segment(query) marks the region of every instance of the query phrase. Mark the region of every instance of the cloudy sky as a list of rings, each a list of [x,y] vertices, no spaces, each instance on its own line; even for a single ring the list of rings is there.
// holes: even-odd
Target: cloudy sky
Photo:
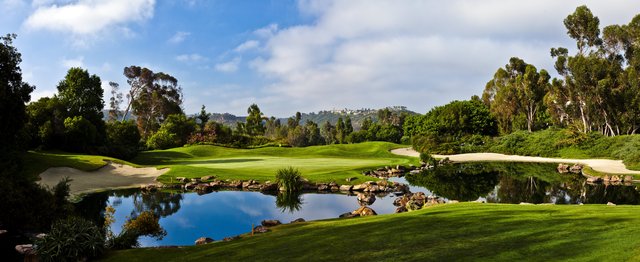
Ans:
[[[114,81],[127,88],[126,80],[122,74],[123,68],[132,64],[175,75],[184,91],[186,113],[196,113],[204,103],[209,111],[245,114],[250,103],[257,103],[266,115],[286,117],[298,111],[307,112],[336,108],[377,108],[402,104],[422,114],[434,106],[480,94],[484,86],[498,67],[504,66],[510,57],[517,56],[530,63],[554,73],[549,48],[562,46],[574,49],[575,43],[568,38],[562,20],[578,6],[586,4],[604,25],[628,23],[640,10],[640,1],[618,0],[599,1],[551,0],[522,1],[506,0],[377,1],[373,0],[264,0],[257,1],[205,0],[0,0],[0,34],[18,33],[15,44],[23,56],[22,70],[25,79],[37,87],[32,99],[54,95],[56,85],[64,76],[69,67],[80,66],[101,77],[106,94],[110,94],[107,82]]]

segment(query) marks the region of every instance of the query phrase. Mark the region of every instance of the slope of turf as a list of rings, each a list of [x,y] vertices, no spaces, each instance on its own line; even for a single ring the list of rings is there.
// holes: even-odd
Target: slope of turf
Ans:
[[[345,179],[351,177],[359,177],[354,183],[362,182],[366,178],[360,174],[363,170],[385,166],[416,164],[418,160],[414,158],[399,156],[390,153],[389,150],[401,147],[401,145],[383,142],[366,142],[368,143],[338,145],[318,146],[299,148],[271,147],[252,149],[236,149],[205,145],[141,152],[132,162],[144,165],[150,165],[164,167],[170,167],[170,171],[160,177],[159,181],[166,183],[172,183],[176,177],[186,177],[193,178],[212,175],[222,179],[253,179],[261,181],[274,180],[277,169],[291,166],[300,170],[305,178],[315,182],[321,182],[339,181],[344,184]]]
[[[414,212],[353,219],[320,221],[280,226],[265,234],[253,236],[245,235],[242,239],[229,242],[218,242],[202,246],[163,249],[149,248],[120,251],[109,254],[104,260],[111,261],[264,261],[329,261],[342,260],[421,261],[451,261],[466,260],[509,261],[533,260],[540,261],[574,260],[581,261],[623,261],[640,259],[640,223],[640,206],[572,205],[519,205],[462,203],[438,206]]]

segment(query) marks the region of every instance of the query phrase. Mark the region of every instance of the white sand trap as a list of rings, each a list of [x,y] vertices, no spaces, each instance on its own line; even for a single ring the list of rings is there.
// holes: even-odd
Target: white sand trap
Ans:
[[[553,163],[576,163],[586,165],[599,172],[614,174],[640,174],[640,171],[635,171],[627,169],[622,160],[596,159],[573,159],[551,158],[510,155],[508,155],[494,153],[466,153],[468,154],[446,155],[432,155],[437,158],[443,158],[447,157],[454,162],[467,162],[490,161],[526,162]],[[419,153],[411,148],[392,149],[390,153],[407,156],[419,157]]]
[[[50,168],[40,174],[41,180],[37,183],[52,187],[65,177],[71,178],[70,187],[70,194],[74,195],[108,189],[125,188],[138,187],[145,184],[156,183],[156,178],[169,170],[168,168],[162,169],[157,169],[152,167],[142,168],[137,168],[130,166],[107,161],[106,165],[97,170],[88,172],[68,167],[58,167]]]

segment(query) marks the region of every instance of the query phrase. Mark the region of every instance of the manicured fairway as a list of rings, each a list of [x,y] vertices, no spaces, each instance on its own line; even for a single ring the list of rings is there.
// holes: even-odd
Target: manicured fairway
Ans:
[[[186,177],[195,178],[210,175],[223,179],[253,179],[263,181],[274,180],[276,170],[290,166],[299,169],[305,178],[318,182],[328,182],[335,181],[341,184],[346,183],[345,179],[351,177],[358,177],[352,183],[360,183],[373,178],[364,177],[360,173],[364,170],[387,166],[417,164],[417,158],[398,156],[390,153],[389,150],[403,146],[390,143],[380,142],[370,142],[366,143],[342,145],[316,146],[299,148],[272,147],[253,149],[236,149],[213,146],[194,146],[164,150],[143,152],[131,162],[146,165],[151,165],[172,168],[169,172],[159,178],[159,182],[172,183],[176,177]]]
[[[180,248],[153,248],[137,249],[115,252],[106,257],[107,261],[307,261],[359,261],[363,260],[386,261],[449,261],[470,260],[493,261],[626,261],[640,259],[640,206],[572,205],[524,205],[461,203],[437,206],[413,212],[352,219],[337,219],[280,226],[265,234],[253,236],[246,235],[240,240]]]

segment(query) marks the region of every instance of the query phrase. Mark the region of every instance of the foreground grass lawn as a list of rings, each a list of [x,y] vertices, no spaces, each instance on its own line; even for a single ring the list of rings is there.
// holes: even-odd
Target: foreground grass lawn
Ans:
[[[572,205],[521,205],[463,203],[437,206],[414,212],[353,219],[320,221],[280,226],[263,235],[245,236],[240,240],[213,243],[208,245],[160,249],[154,248],[136,249],[114,252],[107,255],[105,261],[292,261],[348,260],[425,261],[456,261],[460,260],[511,261],[529,260],[542,261],[572,260],[581,261],[617,261],[640,260],[640,206]]]
[[[360,175],[363,170],[387,166],[418,164],[418,159],[391,154],[389,150],[404,146],[391,143],[381,142],[366,142],[368,143],[337,145],[319,146],[300,148],[271,147],[252,149],[237,149],[206,145],[142,152],[132,162],[144,165],[150,165],[162,167],[169,167],[170,171],[158,178],[160,182],[167,183],[173,183],[176,177],[182,177],[197,178],[208,175],[213,175],[222,179],[253,179],[261,181],[274,180],[276,171],[281,168],[291,166],[299,169],[304,177],[314,182],[328,182],[335,181],[341,184],[346,183],[345,179],[351,177],[359,178],[352,183],[361,183],[372,178]]]

